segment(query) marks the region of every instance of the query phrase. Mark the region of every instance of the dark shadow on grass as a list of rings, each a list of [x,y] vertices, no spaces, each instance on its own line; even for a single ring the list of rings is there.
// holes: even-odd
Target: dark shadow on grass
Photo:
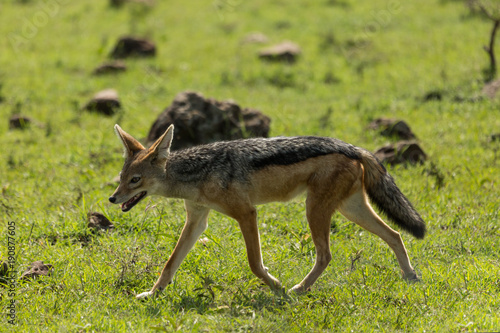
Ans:
[[[43,241],[50,245],[54,245],[59,242],[62,242],[69,246],[70,245],[80,244],[83,248],[87,246],[95,239],[101,234],[97,233],[93,233],[87,229],[82,231],[78,231],[66,233],[61,233],[43,234],[39,236],[34,238],[34,241],[39,242]]]
[[[227,311],[233,316],[238,316],[245,315],[249,310],[258,311],[265,309],[268,311],[273,312],[283,307],[293,299],[283,291],[272,293],[266,290],[252,290],[244,291],[239,288],[236,291],[226,296],[227,302],[221,303],[214,302],[212,298],[204,296],[200,297],[196,296],[197,300],[195,300],[184,297],[178,305],[193,304],[198,304],[202,306],[197,309],[198,313],[202,314],[207,312],[211,312],[218,308],[227,306]]]
[[[147,311],[153,316],[161,315],[161,310],[166,310],[165,303],[171,303],[169,311],[175,313],[180,312],[195,311],[200,315],[224,312],[236,317],[248,315],[250,312],[266,310],[270,312],[274,312],[281,309],[289,303],[293,302],[293,298],[289,296],[283,291],[272,293],[266,290],[252,290],[244,291],[239,288],[238,290],[226,294],[223,299],[216,300],[215,294],[204,291],[189,295],[183,295],[179,297],[181,298],[168,296],[156,302],[152,299],[148,300]]]

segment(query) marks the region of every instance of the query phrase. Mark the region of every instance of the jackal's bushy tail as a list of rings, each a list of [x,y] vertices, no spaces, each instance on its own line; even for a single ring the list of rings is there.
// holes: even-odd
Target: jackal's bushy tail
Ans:
[[[409,232],[416,237],[420,239],[424,237],[426,230],[424,222],[419,214],[413,207],[409,200],[404,196],[396,185],[393,178],[389,174],[384,167],[376,158],[372,153],[360,148],[361,157],[365,172],[364,175],[364,182],[367,194],[372,202],[394,222],[399,226]]]

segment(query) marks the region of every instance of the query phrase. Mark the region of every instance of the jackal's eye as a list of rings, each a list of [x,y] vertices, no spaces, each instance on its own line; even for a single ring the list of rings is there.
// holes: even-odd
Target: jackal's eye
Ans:
[[[139,182],[141,178],[139,177],[133,177],[130,182],[130,183],[134,184]]]

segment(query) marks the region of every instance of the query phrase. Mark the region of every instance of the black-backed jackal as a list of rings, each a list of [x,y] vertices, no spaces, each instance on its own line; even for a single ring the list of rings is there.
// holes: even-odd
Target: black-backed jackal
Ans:
[[[395,253],[404,277],[411,280],[418,278],[410,262],[400,234],[386,225],[369,204],[368,198],[395,223],[418,238],[423,238],[426,230],[423,220],[408,200],[400,191],[387,171],[370,152],[333,138],[319,137],[292,137],[258,138],[214,143],[177,151],[169,152],[174,130],[172,125],[148,150],[116,124],[115,132],[124,144],[125,162],[120,175],[120,184],[109,199],[111,203],[120,204],[123,211],[128,211],[147,195],[157,195],[184,199],[187,216],[184,228],[177,243],[158,280],[150,291],[139,294],[137,298],[144,298],[164,289],[173,279],[175,273],[190,250],[207,227],[209,210],[213,209],[234,218],[238,223],[245,241],[251,271],[274,290],[281,288],[280,282],[267,272],[262,259],[255,205],[276,201],[287,201],[303,192],[307,192],[306,213],[316,251],[316,262],[311,270],[300,283],[290,290],[299,293],[307,290],[319,277],[331,260],[329,241],[331,217],[336,210],[350,220],[383,239]]]

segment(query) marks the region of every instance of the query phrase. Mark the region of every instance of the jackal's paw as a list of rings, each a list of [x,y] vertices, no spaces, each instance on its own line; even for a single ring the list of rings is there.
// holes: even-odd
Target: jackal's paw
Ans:
[[[414,272],[412,272],[408,274],[404,274],[403,279],[409,282],[419,282],[420,280],[420,279],[416,273],[416,272],[412,271]]]
[[[143,300],[147,300],[145,299],[153,298],[151,297],[155,294],[154,293],[153,291],[147,291],[149,292],[144,292],[137,295],[136,294],[136,299]]]
[[[304,286],[300,284],[297,284],[288,291],[289,294],[293,293],[294,294],[298,295],[303,294],[311,290],[309,289],[311,288],[304,288]]]

